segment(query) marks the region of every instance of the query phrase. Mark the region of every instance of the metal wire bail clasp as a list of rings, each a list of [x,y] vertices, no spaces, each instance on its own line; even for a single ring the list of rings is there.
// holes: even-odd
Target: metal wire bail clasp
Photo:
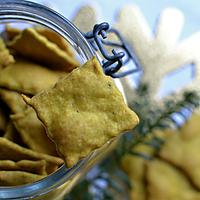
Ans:
[[[104,22],[100,24],[96,24],[93,29],[93,31],[86,33],[83,34],[90,43],[95,50],[96,51],[100,51],[104,58],[102,62],[102,66],[106,75],[108,75],[114,78],[120,78],[130,74],[133,73],[140,71],[140,68],[135,59],[133,54],[129,48],[127,44],[121,35],[116,29],[110,28],[108,23]],[[123,66],[129,62],[129,61],[133,61],[135,64],[135,68],[130,70],[127,70],[122,72],[118,72],[121,68]],[[115,35],[120,43],[108,41],[107,38],[107,33],[111,33]],[[105,46],[109,46],[117,48],[121,50],[118,52],[114,49],[112,49],[112,54],[110,55],[106,49]]]

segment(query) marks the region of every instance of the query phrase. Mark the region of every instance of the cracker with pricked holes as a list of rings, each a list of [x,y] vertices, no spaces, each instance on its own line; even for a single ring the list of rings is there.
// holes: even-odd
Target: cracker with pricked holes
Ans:
[[[53,172],[54,171],[62,164],[63,164],[63,160],[60,158],[41,153],[36,152],[26,148],[20,146],[4,138],[1,138],[0,136],[0,150],[1,148],[0,155],[0,160],[11,160],[15,161],[26,160],[45,160],[47,164],[47,168],[46,169],[48,174]]]
[[[60,49],[57,45],[52,42],[51,42],[32,28],[28,28],[28,29],[23,30],[21,34],[15,37],[14,40],[9,43],[9,47],[15,50],[18,54],[30,59],[49,66],[54,69],[69,72],[73,70],[75,68],[79,66],[79,64],[73,57],[69,55],[64,51]]]
[[[159,153],[159,156],[167,161],[180,168],[188,175],[195,186],[200,189],[200,158],[198,153],[200,150],[200,126],[199,124],[200,116],[197,116],[197,120],[193,121],[192,119],[187,122],[180,130],[180,131],[168,138],[165,143],[161,149]]]
[[[30,62],[25,60],[17,60],[16,63],[12,64],[5,68],[1,70],[0,71],[0,87],[2,87],[24,93],[33,95],[39,92],[44,89],[48,88],[54,85],[58,80],[61,77],[65,74],[64,72],[56,71],[56,72],[49,69],[43,67],[43,66],[36,64]]]
[[[9,160],[0,160],[0,170],[11,171],[23,171],[32,173],[42,175],[47,175],[46,168],[46,161],[44,160],[33,161],[29,160],[23,160],[16,162]]]
[[[4,103],[8,106],[11,111],[11,113],[15,113],[22,112],[26,110],[28,106],[27,105],[24,101],[21,95],[17,92],[9,90],[3,89],[0,88],[0,97]]]
[[[67,41],[61,36],[55,32],[47,28],[41,27],[35,27],[34,29],[41,35],[45,37],[51,42],[55,44],[62,50],[63,50],[69,55],[73,57],[74,55],[72,49]],[[7,36],[8,40],[12,40],[18,35],[23,31],[15,27],[9,26],[11,25],[6,25],[5,31]]]
[[[22,185],[35,182],[39,180],[40,180],[46,176],[40,175],[39,175],[27,172],[19,171],[0,171],[0,186],[15,186]]]
[[[13,57],[9,52],[9,51],[6,47],[4,42],[2,38],[0,38],[0,69],[7,66],[8,65],[14,63],[14,59]]]
[[[193,188],[188,180],[181,171],[169,164],[160,160],[156,160],[148,162],[147,163],[147,180],[148,199],[151,200],[196,200],[200,199],[200,192],[199,192]]]
[[[110,77],[105,75],[97,59],[95,57],[81,67],[73,71],[67,76],[58,82],[53,88],[42,92],[30,99],[28,97],[24,97],[27,103],[35,109],[40,119],[44,124],[48,131],[48,135],[57,144],[57,149],[62,156],[69,167],[73,166],[78,161],[86,156],[94,150],[100,147],[113,138],[123,132],[134,128],[138,122],[138,117],[125,103],[122,95],[119,91]]]
[[[47,137],[46,131],[40,120],[38,119],[36,114],[33,108],[28,108],[26,111],[12,115],[11,118],[16,128],[20,134],[25,144],[31,149],[37,152],[45,153],[50,155],[57,156],[56,147],[54,143]]]

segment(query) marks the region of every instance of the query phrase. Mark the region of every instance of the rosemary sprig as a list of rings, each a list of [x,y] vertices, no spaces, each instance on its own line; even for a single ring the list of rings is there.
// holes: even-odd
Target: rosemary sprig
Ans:
[[[146,100],[150,95],[148,91],[148,87],[145,85],[141,85],[138,89],[138,98],[131,106],[135,111],[138,115],[140,119],[140,123],[133,132],[132,134],[126,135],[121,139],[124,140],[120,149],[123,149],[122,157],[125,153],[134,154],[140,155],[138,152],[133,152],[133,148],[138,144],[142,143],[150,146],[155,148],[155,149],[159,150],[160,146],[164,143],[163,139],[157,137],[157,136],[153,135],[149,141],[145,139],[147,134],[153,134],[156,129],[177,128],[180,126],[176,118],[181,117],[184,123],[189,117],[188,113],[191,113],[194,109],[198,107],[200,103],[200,98],[197,92],[191,91],[183,93],[183,97],[179,100],[175,100],[172,95],[170,99],[164,101],[162,105],[157,105],[157,107],[155,103]],[[144,158],[148,158],[148,156],[140,154]],[[141,99],[143,99],[143,103],[141,103]],[[144,105],[142,109],[140,108]],[[184,112],[187,110],[189,112]]]

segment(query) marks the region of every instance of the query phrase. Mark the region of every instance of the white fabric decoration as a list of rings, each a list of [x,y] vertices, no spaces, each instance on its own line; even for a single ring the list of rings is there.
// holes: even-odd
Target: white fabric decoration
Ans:
[[[195,76],[191,84],[185,87],[192,89],[200,89],[200,32],[194,34],[188,38],[182,41],[178,41],[184,22],[184,17],[182,13],[178,10],[174,8],[168,8],[164,10],[161,14],[157,24],[155,34],[153,34],[150,28],[141,12],[137,6],[133,5],[128,5],[121,9],[118,18],[117,22],[114,27],[120,31],[134,51],[136,57],[144,71],[142,78],[142,82],[148,83],[151,93],[152,97],[155,97],[158,92],[161,81],[164,76],[186,64],[193,63],[196,65]]]

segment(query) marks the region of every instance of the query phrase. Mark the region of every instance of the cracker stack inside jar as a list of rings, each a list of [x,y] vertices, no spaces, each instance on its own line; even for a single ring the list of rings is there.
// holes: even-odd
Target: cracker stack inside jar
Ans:
[[[131,129],[138,124],[138,120],[137,115],[126,105],[122,96],[115,85],[113,80],[104,74],[101,66],[95,57],[87,62],[81,67],[80,63],[68,42],[59,35],[48,28],[37,26],[33,26],[26,28],[17,27],[10,24],[5,24],[2,29],[0,41],[0,149],[0,186],[14,186],[32,183],[44,178],[59,169],[60,166],[64,164],[68,167],[72,167],[80,160],[84,158],[94,150],[99,148],[111,139],[115,138],[121,133]]]

